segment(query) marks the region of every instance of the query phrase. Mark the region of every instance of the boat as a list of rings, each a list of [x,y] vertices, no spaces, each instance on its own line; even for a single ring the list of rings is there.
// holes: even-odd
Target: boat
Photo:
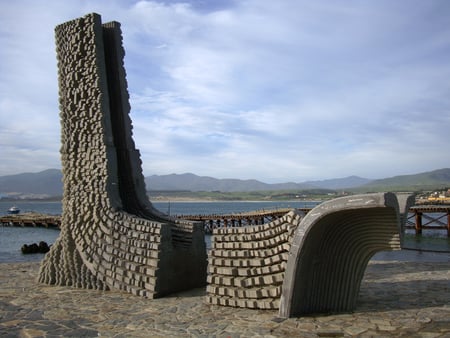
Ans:
[[[12,207],[8,209],[8,213],[11,214],[17,214],[21,211],[20,210],[17,206],[12,206]]]

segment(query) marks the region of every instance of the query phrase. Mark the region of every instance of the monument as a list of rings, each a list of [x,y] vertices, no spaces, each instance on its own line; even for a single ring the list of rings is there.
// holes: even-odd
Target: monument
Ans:
[[[267,224],[243,228],[215,229],[213,245],[209,255],[207,296],[205,301],[218,305],[260,309],[278,309],[280,317],[300,316],[315,313],[332,313],[352,311],[356,305],[360,286],[365,270],[370,259],[376,252],[387,250],[401,250],[402,226],[412,200],[392,193],[376,193],[337,198],[320,204],[305,215],[298,211],[292,212],[279,219]]]
[[[43,283],[104,290],[112,288],[126,291],[136,295],[152,298],[183,290],[205,285],[207,260],[202,223],[172,219],[155,209],[147,197],[139,152],[134,146],[126,80],[123,63],[124,53],[119,22],[101,23],[101,17],[96,13],[58,25],[55,30],[58,66],[59,100],[61,127],[61,155],[63,178],[62,222],[60,236],[42,262],[38,280]]]
[[[400,249],[402,230],[412,199],[407,196],[397,196],[391,193],[382,193],[342,197],[321,204],[305,215],[297,209],[270,223],[250,227],[215,229],[208,264],[202,223],[170,218],[154,208],[147,197],[139,152],[133,142],[128,92],[123,61],[124,53],[119,22],[101,23],[100,15],[94,13],[56,26],[61,134],[61,155],[64,187],[61,234],[41,263],[38,280],[43,283],[105,290],[113,288],[150,298],[160,297],[175,292],[202,286],[208,283],[206,301],[210,304],[261,309],[278,309],[281,318],[320,312],[347,312],[354,308],[365,269],[371,257],[378,251]]]

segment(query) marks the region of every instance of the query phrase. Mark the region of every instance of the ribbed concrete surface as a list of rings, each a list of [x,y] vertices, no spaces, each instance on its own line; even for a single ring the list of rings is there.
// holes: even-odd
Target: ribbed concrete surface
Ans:
[[[296,231],[290,251],[282,291],[280,306],[280,316],[287,317],[313,313],[336,312],[343,312],[352,310],[355,306],[362,278],[369,259],[378,251],[400,249],[400,215],[396,195],[389,193],[359,195],[340,198],[323,203],[307,214]]]
[[[209,254],[207,302],[220,305],[239,307],[266,309],[279,309],[280,317],[286,317],[313,313],[342,312],[351,311],[355,307],[362,278],[369,260],[378,251],[400,249],[401,215],[407,210],[411,199],[403,195],[401,214],[396,195],[389,193],[378,193],[339,198],[323,203],[312,210],[304,217],[300,214],[290,213],[274,222],[255,227],[217,229],[213,234],[213,246]]]

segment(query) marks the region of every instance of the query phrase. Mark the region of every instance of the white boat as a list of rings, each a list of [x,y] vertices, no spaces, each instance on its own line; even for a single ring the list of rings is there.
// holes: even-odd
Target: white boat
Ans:
[[[17,214],[21,211],[20,210],[17,206],[12,206],[12,207],[8,209],[8,213],[11,214]]]

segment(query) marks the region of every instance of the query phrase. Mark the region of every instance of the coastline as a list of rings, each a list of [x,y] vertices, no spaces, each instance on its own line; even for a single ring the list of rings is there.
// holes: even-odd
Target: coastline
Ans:
[[[272,203],[280,202],[287,203],[291,202],[294,203],[320,203],[325,200],[311,199],[306,200],[294,199],[279,200],[269,199],[217,199],[211,198],[177,197],[172,198],[164,196],[159,196],[150,198],[150,202],[168,202],[205,203],[211,202],[216,203],[237,203],[241,202],[252,203],[265,203],[263,202]]]
[[[371,260],[364,276],[356,309],[352,313],[280,319],[277,312],[215,306],[204,303],[205,288],[196,289],[153,300],[138,297],[118,291],[97,291],[45,285],[36,282],[40,262],[26,263],[0,263],[0,335],[5,336],[78,336],[93,337],[104,336],[137,337],[198,336],[239,337],[262,336],[272,337],[287,336],[316,337],[331,336],[340,337],[363,336],[405,336],[448,337],[450,333],[450,295],[448,288],[450,277],[450,266],[449,262],[379,261]]]

